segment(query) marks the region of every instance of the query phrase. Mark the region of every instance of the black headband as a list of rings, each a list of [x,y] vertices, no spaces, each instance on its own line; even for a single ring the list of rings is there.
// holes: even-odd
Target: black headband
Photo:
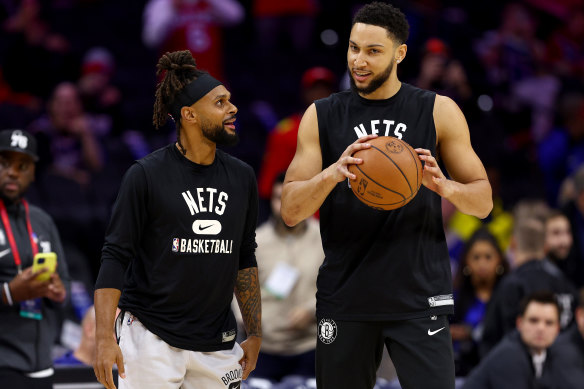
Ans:
[[[217,86],[222,85],[222,83],[207,73],[204,73],[183,88],[183,89],[176,97],[170,107],[170,113],[175,121],[180,118],[180,111],[183,106],[190,106],[196,102]]]

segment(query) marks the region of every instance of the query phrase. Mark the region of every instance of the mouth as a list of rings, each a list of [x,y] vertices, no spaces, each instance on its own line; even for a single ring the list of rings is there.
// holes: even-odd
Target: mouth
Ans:
[[[5,192],[17,192],[19,189],[19,185],[16,183],[10,182],[3,184],[3,188]]]
[[[235,131],[236,127],[235,124],[236,119],[234,116],[233,118],[226,120],[223,122],[224,126],[234,131]]]
[[[353,69],[352,72],[354,80],[359,82],[363,82],[367,80],[371,75],[372,73],[368,71],[360,70]]]

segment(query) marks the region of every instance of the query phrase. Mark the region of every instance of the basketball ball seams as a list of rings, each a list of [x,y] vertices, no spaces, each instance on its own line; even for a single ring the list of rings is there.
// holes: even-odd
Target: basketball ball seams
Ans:
[[[357,165],[354,165],[360,172],[372,182],[379,186],[380,187],[386,190],[396,194],[400,196],[405,200],[406,198],[404,195],[396,191],[386,187],[385,186],[378,183],[377,181],[373,179],[364,171]]]
[[[410,154],[416,163],[416,186],[419,188],[420,187],[419,178],[419,170],[421,170],[417,168],[418,166],[418,162],[420,162],[420,166],[421,165],[421,161],[419,161],[419,156],[418,158],[416,153],[414,155],[410,149],[406,147],[406,149]]]
[[[405,174],[398,164],[388,155],[377,147],[371,144],[371,148],[375,149],[392,162],[395,167],[396,167],[403,177],[408,185],[411,195],[413,192],[413,190],[411,185]]]

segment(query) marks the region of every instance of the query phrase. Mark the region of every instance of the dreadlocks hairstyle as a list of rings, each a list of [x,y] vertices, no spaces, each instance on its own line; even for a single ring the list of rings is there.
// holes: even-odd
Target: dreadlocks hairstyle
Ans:
[[[355,15],[353,21],[352,26],[357,23],[361,23],[378,26],[386,29],[389,36],[396,40],[401,44],[405,43],[407,41],[409,34],[409,25],[404,14],[397,8],[389,4],[378,2],[372,2],[362,7]]]
[[[188,49],[183,51],[167,52],[158,60],[156,76],[164,75],[162,79],[157,86],[155,96],[155,100],[153,116],[153,125],[158,129],[166,123],[169,116],[175,121],[177,134],[177,142],[182,153],[186,155],[186,150],[181,143],[180,130],[180,115],[171,115],[171,106],[178,95],[183,89],[187,85],[206,72],[197,69],[195,60]]]

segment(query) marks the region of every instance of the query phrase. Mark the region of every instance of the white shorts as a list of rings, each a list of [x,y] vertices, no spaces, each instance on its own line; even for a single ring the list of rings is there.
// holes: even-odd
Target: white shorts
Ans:
[[[146,329],[138,319],[126,311],[118,333],[120,338],[119,344],[123,355],[126,378],[118,380],[120,389],[170,388],[193,389],[239,389],[241,384],[242,370],[239,361],[243,356],[243,349],[236,342],[233,349],[210,352],[198,352],[172,347],[165,342],[156,335]]]

